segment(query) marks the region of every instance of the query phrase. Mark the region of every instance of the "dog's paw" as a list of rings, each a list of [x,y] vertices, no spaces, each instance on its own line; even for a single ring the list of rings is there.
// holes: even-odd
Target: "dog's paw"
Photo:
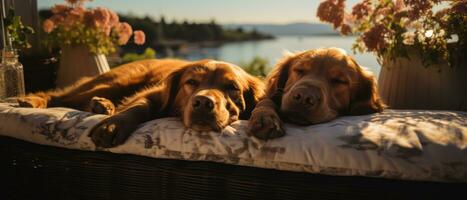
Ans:
[[[105,98],[99,97],[93,97],[90,102],[90,108],[91,112],[98,114],[113,115],[115,112],[115,105],[109,100]]]
[[[106,148],[114,147],[124,143],[128,137],[134,130],[136,127],[122,117],[118,116],[114,116],[105,119],[93,128],[90,133],[90,136],[95,145]]]
[[[247,132],[249,135],[253,135],[257,138],[264,140],[276,138],[281,137],[285,135],[285,131],[283,130],[282,123],[281,119],[275,111],[267,110],[262,110],[264,111],[254,112],[249,121]]]
[[[47,106],[47,100],[41,97],[35,96],[28,96],[26,97],[22,97],[17,99],[17,101],[20,107],[33,108],[46,108]]]

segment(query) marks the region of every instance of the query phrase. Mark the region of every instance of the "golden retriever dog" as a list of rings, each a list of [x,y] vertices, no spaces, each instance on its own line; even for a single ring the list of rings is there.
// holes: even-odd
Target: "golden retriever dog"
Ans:
[[[250,75],[237,66],[229,63],[211,60],[204,60],[193,62],[178,60],[167,59],[165,60],[149,60],[139,61],[123,65],[101,75],[91,78],[86,78],[67,88],[60,90],[30,94],[17,100],[21,107],[28,107],[41,108],[63,106],[96,113],[110,115],[91,130],[90,136],[95,144],[102,147],[112,147],[123,143],[136,128],[139,124],[154,119],[174,116],[181,117],[185,126],[198,131],[219,131],[231,123],[239,119],[248,119],[257,102],[264,96],[264,86],[262,81]]]
[[[378,94],[375,79],[371,74],[358,65],[354,59],[347,55],[344,50],[336,48],[325,48],[321,49],[310,50],[287,56],[277,64],[266,80],[266,97],[257,104],[250,119],[248,132],[258,138],[263,139],[269,139],[284,136],[283,121],[301,125],[310,125],[329,121],[341,115],[360,115],[378,112],[382,111],[385,107]]]

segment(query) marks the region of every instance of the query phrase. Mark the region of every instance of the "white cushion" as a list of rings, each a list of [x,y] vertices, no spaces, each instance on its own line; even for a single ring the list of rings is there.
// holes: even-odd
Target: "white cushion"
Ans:
[[[108,149],[96,148],[88,136],[89,130],[105,116],[64,108],[35,109],[14,107],[10,104],[0,104],[0,135],[8,136],[38,144],[91,151],[106,151],[139,155],[149,157],[201,161],[208,161],[247,166],[333,175],[381,177],[386,178],[428,181],[467,182],[467,112],[439,111],[387,110],[382,113],[362,116],[341,117],[328,123],[304,127],[288,124],[285,127],[287,135],[282,138],[266,141],[247,136],[245,132],[247,121],[239,121],[226,128],[221,132],[199,132],[188,129],[176,118],[167,118],[150,121],[141,125],[130,137],[124,145]]]

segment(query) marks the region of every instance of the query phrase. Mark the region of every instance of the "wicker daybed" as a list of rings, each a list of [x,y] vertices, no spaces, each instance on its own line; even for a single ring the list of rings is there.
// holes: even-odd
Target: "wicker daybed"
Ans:
[[[451,111],[430,111],[388,110],[378,114],[340,118],[328,123],[305,127],[286,125],[287,136],[276,140],[262,141],[245,135],[246,121],[239,121],[224,129],[222,133],[210,132],[196,132],[185,128],[177,118],[170,118],[154,120],[141,125],[124,145],[108,149],[96,148],[87,135],[92,127],[106,116],[64,108],[36,109],[17,107],[13,104],[2,103],[0,107],[0,174],[1,180],[0,199],[303,199],[421,199],[446,198],[464,194],[467,184],[467,113]]]

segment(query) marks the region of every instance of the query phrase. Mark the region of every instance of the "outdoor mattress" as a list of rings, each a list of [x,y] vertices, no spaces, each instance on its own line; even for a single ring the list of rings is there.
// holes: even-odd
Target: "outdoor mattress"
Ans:
[[[338,176],[359,176],[406,180],[449,182],[467,182],[467,112],[441,111],[387,110],[381,113],[361,116],[342,117],[327,123],[309,126],[285,125],[286,136],[278,139],[263,141],[246,134],[247,121],[238,121],[227,127],[221,132],[199,132],[185,128],[178,118],[168,118],[153,120],[140,125],[123,145],[108,149],[95,147],[88,135],[91,128],[106,116],[64,108],[35,109],[31,108],[19,108],[12,104],[2,103],[0,107],[0,135],[38,144],[87,151],[106,151],[117,154],[130,154],[147,157],[191,161],[203,161],[253,167]]]

